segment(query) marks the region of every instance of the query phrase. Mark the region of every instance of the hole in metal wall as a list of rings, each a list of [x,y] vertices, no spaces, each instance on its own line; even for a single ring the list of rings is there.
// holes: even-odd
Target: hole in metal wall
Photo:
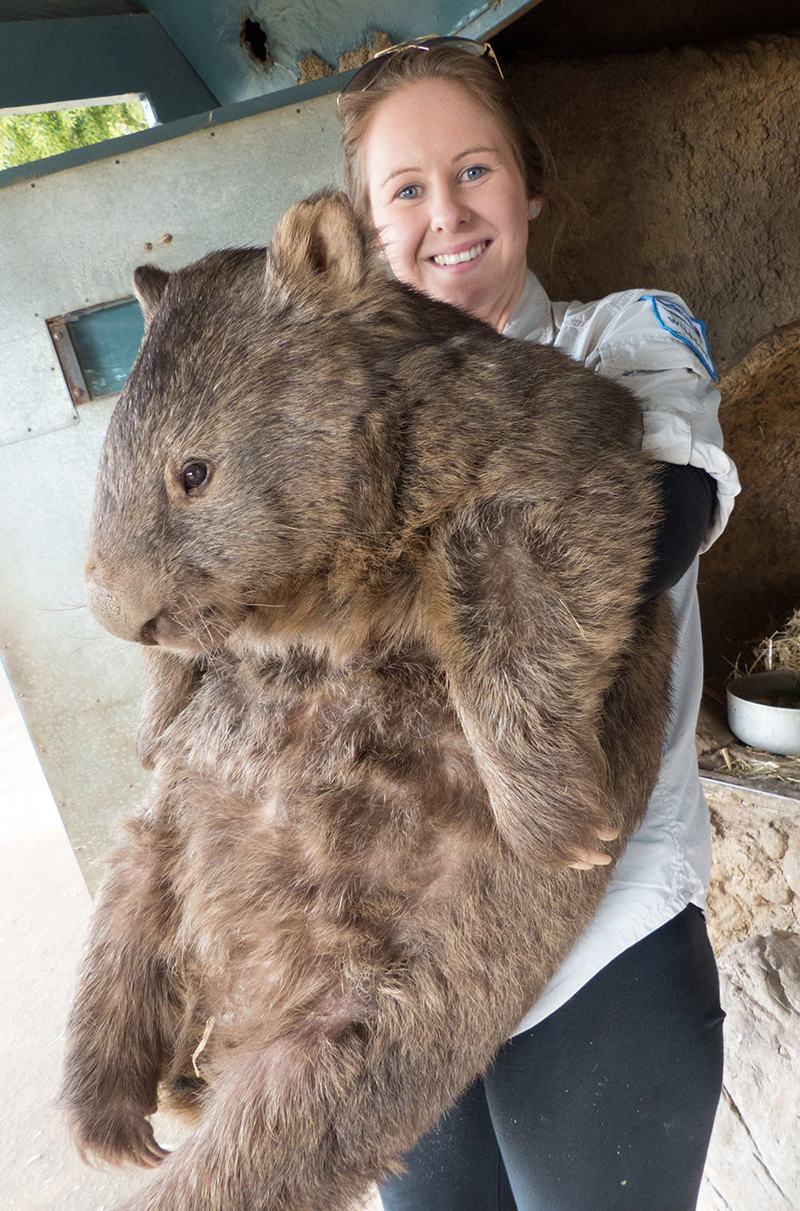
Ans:
[[[240,43],[247,51],[249,55],[260,67],[267,68],[272,67],[273,60],[269,50],[267,34],[262,25],[257,21],[250,17],[245,16],[242,21],[240,32]]]

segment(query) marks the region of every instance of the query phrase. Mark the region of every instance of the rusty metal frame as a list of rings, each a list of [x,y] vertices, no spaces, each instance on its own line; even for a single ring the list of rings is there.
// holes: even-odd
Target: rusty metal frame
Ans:
[[[47,326],[56,352],[61,369],[73,402],[76,405],[86,402],[91,398],[67,328],[65,316],[57,316],[46,321]]]
[[[93,312],[109,309],[120,304],[136,301],[132,295],[112,300],[53,317],[45,321],[68,389],[74,404],[78,405],[103,396],[92,397],[88,388],[67,326],[70,321],[83,317]]]

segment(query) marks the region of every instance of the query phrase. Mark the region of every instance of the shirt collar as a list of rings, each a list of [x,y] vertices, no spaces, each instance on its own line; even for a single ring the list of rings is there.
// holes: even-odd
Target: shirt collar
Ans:
[[[551,343],[553,323],[550,300],[537,278],[531,271],[527,270],[523,291],[515,308],[502,331],[502,335],[518,339],[526,339],[541,343]]]

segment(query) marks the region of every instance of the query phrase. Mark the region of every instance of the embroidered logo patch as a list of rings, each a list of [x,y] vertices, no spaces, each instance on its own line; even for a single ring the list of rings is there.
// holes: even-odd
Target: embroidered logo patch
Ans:
[[[706,336],[705,324],[693,316],[686,307],[665,296],[655,295],[643,295],[639,301],[649,301],[659,325],[673,336],[689,347],[715,381],[719,380],[710,352]]]

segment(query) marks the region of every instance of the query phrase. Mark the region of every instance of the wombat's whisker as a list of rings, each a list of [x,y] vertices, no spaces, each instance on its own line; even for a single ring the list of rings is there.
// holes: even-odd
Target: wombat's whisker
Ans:
[[[213,650],[215,646],[212,632],[203,613],[203,607],[200,599],[187,592],[187,605],[191,611],[188,615],[188,625],[184,624],[187,630],[194,634],[206,654]],[[194,631],[191,624],[198,622],[203,629],[210,645],[208,649],[204,647],[201,636]]]
[[[123,666],[118,669],[116,677],[113,680],[112,685],[116,686],[119,681],[127,672],[131,665],[138,656],[138,645],[132,645],[133,649]]]
[[[98,634],[83,639],[79,646],[67,655],[67,659],[70,659],[76,655],[82,653],[89,645],[102,640],[108,640],[110,636],[102,634]],[[70,638],[78,638],[76,635]]]
[[[250,606],[261,608],[286,608],[284,603],[269,603],[235,599],[231,599],[232,604]]]
[[[84,604],[80,605],[66,605],[58,607],[43,607],[35,612],[39,614],[46,614],[66,612],[81,610],[86,610],[89,608]]]

